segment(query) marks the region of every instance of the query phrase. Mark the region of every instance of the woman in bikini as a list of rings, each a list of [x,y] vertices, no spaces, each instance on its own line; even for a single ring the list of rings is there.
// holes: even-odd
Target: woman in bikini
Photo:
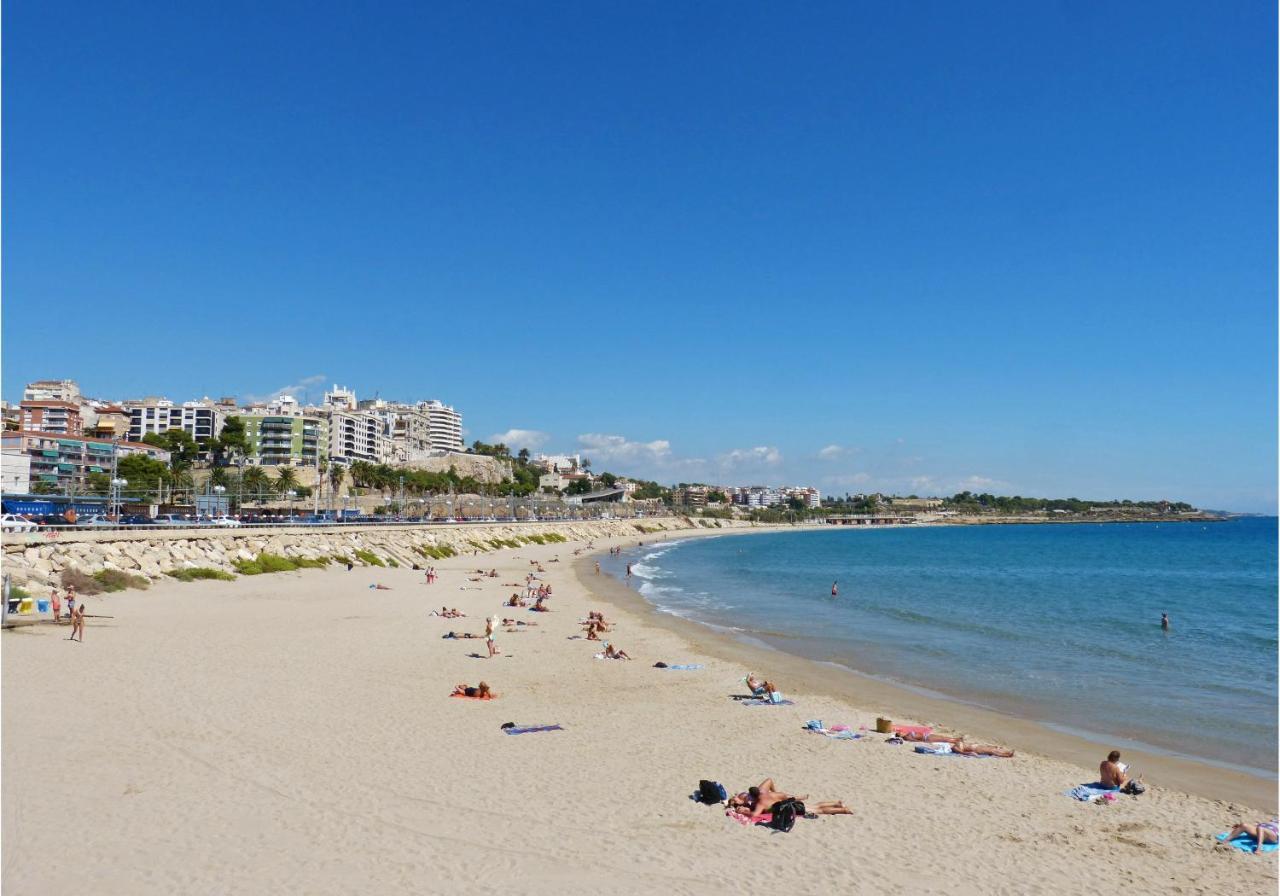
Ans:
[[[491,699],[496,697],[497,695],[491,691],[490,686],[482,680],[475,688],[464,684],[457,684],[451,696],[457,696],[480,699]]]
[[[1280,843],[1280,820],[1273,819],[1270,821],[1260,822],[1256,824],[1244,823],[1239,823],[1233,826],[1225,839],[1228,842],[1243,834],[1253,838],[1255,842],[1254,853],[1261,853],[1264,845],[1271,843]]]

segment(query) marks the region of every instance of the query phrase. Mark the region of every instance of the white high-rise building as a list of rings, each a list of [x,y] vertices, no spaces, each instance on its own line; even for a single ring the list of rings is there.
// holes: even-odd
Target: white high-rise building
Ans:
[[[206,398],[199,401],[188,401],[179,406],[165,398],[148,397],[144,399],[126,401],[123,406],[129,415],[129,441],[140,442],[149,433],[162,433],[170,429],[184,429],[199,443],[206,443],[219,435],[225,422],[225,407],[216,405]]]
[[[431,448],[436,450],[457,451],[463,448],[461,415],[452,407],[437,400],[418,402],[417,407],[428,415],[428,436]]]

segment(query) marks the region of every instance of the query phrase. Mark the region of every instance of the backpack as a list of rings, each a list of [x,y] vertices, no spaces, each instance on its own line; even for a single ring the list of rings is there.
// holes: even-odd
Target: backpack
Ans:
[[[773,829],[782,832],[789,832],[793,827],[797,817],[803,817],[805,810],[803,803],[794,799],[787,799],[775,804],[772,808],[772,820],[768,826]]]
[[[698,801],[707,805],[714,805],[723,802],[727,799],[727,792],[724,786],[720,783],[703,779],[705,780],[700,780],[697,795]]]

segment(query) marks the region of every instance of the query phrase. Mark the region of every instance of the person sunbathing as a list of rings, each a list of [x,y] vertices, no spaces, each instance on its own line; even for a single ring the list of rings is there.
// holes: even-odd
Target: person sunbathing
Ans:
[[[1271,819],[1273,820],[1255,824],[1245,823],[1236,823],[1226,836],[1225,841],[1229,842],[1242,835],[1247,835],[1255,841],[1254,853],[1262,853],[1264,844],[1280,843],[1280,819]]]
[[[549,608],[544,605],[545,597],[539,597],[536,601],[534,606],[530,608],[531,611],[540,612],[550,612]]]
[[[464,684],[459,684],[455,686],[451,696],[460,696],[481,699],[491,699],[498,696],[492,692],[489,685],[482,680],[475,688]]]
[[[380,583],[368,585],[370,589],[385,591],[393,590],[391,588]]]
[[[442,636],[443,639],[474,639],[482,637],[482,636],[466,632],[458,633],[460,632],[451,631]]]
[[[769,811],[778,803],[788,799],[795,799],[804,802],[807,796],[794,796],[777,791],[771,778],[745,792],[738,794],[727,802],[730,810],[741,812],[745,811],[751,815],[762,815]],[[839,800],[834,801],[822,801],[811,805],[806,803],[806,813],[814,815],[853,815],[852,811]]]
[[[763,693],[765,681],[755,676],[754,673],[749,673],[745,681],[751,693],[758,696]]]
[[[586,633],[586,640],[600,640],[599,635],[600,629],[597,623],[593,622],[587,626]]]
[[[621,650],[610,644],[606,643],[604,647],[603,656],[608,659],[617,659],[630,660],[631,658],[625,651]]]
[[[1011,758],[1015,755],[1013,751],[991,745],[969,744],[962,740],[958,740],[951,744],[951,752],[961,755],[976,756],[988,756],[1000,758]]]
[[[539,624],[536,622],[526,622],[508,618],[504,618],[501,623],[506,626],[535,626]]]
[[[963,740],[963,737],[950,736],[933,733],[926,734],[916,731],[897,732],[895,736],[903,741],[926,743],[945,743],[954,744]]]

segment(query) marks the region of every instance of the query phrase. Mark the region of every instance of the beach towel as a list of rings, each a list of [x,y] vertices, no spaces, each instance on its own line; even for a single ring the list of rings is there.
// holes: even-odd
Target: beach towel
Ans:
[[[933,728],[929,726],[893,725],[892,730],[895,734],[904,735],[908,734],[925,737],[933,733]]]
[[[670,670],[699,670],[704,668],[703,664],[672,664],[665,667]]]
[[[455,693],[448,695],[453,698],[475,700],[486,700],[497,699],[491,696],[485,697],[476,695],[472,696]]]
[[[745,826],[757,824],[770,824],[772,821],[772,813],[765,813],[758,815],[751,815],[744,811],[732,810],[726,812],[727,816]]]
[[[772,701],[764,699],[747,699],[743,700],[739,700],[739,705],[748,706],[765,706],[788,705],[794,705],[794,701],[784,699],[776,701]]]
[[[1225,842],[1236,849],[1243,852],[1253,853],[1256,847],[1256,842],[1253,838],[1246,834],[1242,834],[1233,840],[1227,841],[1228,832],[1224,832],[1216,835],[1216,839],[1221,842]],[[1273,852],[1280,848],[1280,844],[1271,843],[1263,844],[1262,851],[1264,853]]]
[[[830,728],[826,728],[821,720],[810,720],[805,723],[804,729],[835,739],[852,740],[861,739],[864,735],[853,732],[847,725],[835,725]]]
[[[1093,802],[1110,795],[1114,797],[1119,795],[1119,789],[1105,787],[1099,781],[1087,784],[1082,784],[1067,791],[1063,794],[1082,802]]]
[[[958,755],[953,753],[952,744],[945,743],[927,744],[920,744],[915,746],[915,753],[937,755]]]
[[[551,725],[524,727],[516,727],[504,729],[505,733],[509,735],[517,735],[527,733],[533,733],[560,730],[565,730],[558,724]]]

